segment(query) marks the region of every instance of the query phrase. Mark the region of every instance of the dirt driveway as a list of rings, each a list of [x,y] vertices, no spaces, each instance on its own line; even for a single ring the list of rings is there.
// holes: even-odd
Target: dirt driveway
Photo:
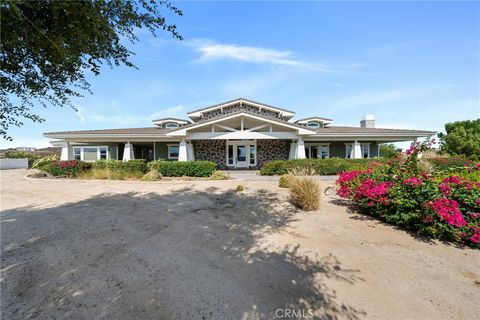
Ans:
[[[475,319],[480,313],[480,252],[416,238],[409,234],[348,211],[344,203],[333,197],[324,197],[321,210],[313,213],[299,212],[288,203],[286,191],[277,187],[277,181],[234,181],[160,182],[32,180],[24,178],[26,170],[1,171],[1,319],[287,319],[293,317],[332,319]],[[240,183],[248,188],[238,194],[233,188]]]

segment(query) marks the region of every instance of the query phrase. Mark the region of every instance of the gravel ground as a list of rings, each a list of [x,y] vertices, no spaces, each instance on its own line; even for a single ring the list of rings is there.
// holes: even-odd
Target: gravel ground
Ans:
[[[478,251],[426,240],[351,212],[347,203],[334,197],[323,196],[321,210],[309,213],[301,212],[289,205],[287,191],[277,187],[277,181],[193,181],[158,182],[26,179],[27,170],[1,171],[1,319],[287,319],[294,315],[308,319],[476,319],[480,313],[480,255]],[[247,188],[243,193],[233,191],[239,183]],[[325,180],[324,187],[333,183]]]

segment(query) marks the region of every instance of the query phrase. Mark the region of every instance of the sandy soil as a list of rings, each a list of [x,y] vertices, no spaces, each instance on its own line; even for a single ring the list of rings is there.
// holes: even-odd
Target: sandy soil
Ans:
[[[289,205],[287,191],[277,187],[277,181],[206,181],[154,182],[35,180],[25,178],[26,170],[1,171],[1,319],[287,319],[295,315],[327,319],[476,319],[480,313],[480,252],[419,238],[350,211],[346,203],[332,196],[322,198],[322,209],[312,213],[301,212]],[[233,190],[240,182],[247,190],[239,193]]]

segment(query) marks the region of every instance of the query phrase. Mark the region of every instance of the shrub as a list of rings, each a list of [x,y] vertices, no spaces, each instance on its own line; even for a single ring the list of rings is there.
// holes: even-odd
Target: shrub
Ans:
[[[465,244],[475,248],[480,248],[480,183],[469,179],[480,175],[480,163],[473,167],[462,169],[463,177],[458,175],[444,175],[446,171],[427,173],[422,171],[418,159],[418,154],[428,146],[428,144],[416,144],[407,151],[407,159],[396,159],[385,164],[377,165],[366,170],[352,171],[341,173],[337,181],[338,188],[337,193],[342,197],[349,198],[357,203],[361,212],[374,216],[388,223],[422,234],[439,239]]]
[[[333,158],[329,158],[327,159],[305,159],[283,160],[277,160],[264,163],[260,170],[260,175],[282,175],[290,172],[295,173],[309,173],[307,175],[315,174],[322,175],[336,175],[341,172],[349,170],[366,170],[373,162],[386,162],[386,159],[355,159]]]
[[[130,160],[126,162],[115,160],[99,160],[92,163],[93,169],[104,169],[126,173],[136,173],[134,174],[140,173],[145,174],[147,171],[147,165],[146,160],[142,159],[136,159],[134,160]]]
[[[43,166],[43,170],[49,173],[54,176],[75,177],[91,168],[91,164],[86,162],[74,160],[70,160],[66,161],[53,161],[48,165]]]
[[[47,156],[40,159],[38,159],[32,164],[32,168],[42,170],[43,172],[43,167],[47,166],[53,161],[59,161],[59,159],[60,159],[58,155],[50,155],[52,156]]]
[[[436,158],[432,158],[426,159],[426,160],[431,163],[436,171],[442,171],[461,168],[468,166],[473,166],[475,162],[464,157],[434,157]]]
[[[245,187],[242,185],[237,185],[235,191],[237,192],[241,192],[245,190]]]
[[[142,181],[158,181],[162,179],[162,176],[156,169],[152,169],[141,178]]]
[[[2,158],[18,159],[22,159],[27,158],[28,160],[28,166],[32,168],[33,163],[38,159],[38,156],[31,152],[23,151],[18,151],[13,150],[9,151],[6,151],[2,156]]]
[[[186,176],[195,177],[208,177],[212,175],[217,168],[217,164],[213,162],[209,161],[188,161],[184,162],[170,161],[153,161],[148,164],[149,169],[155,169],[160,172],[163,176],[174,177]]]
[[[223,171],[219,171],[217,170],[213,172],[213,174],[208,178],[211,180],[226,180],[230,179],[229,175],[225,172]]]
[[[289,186],[289,181],[292,177],[292,175],[290,174],[286,174],[281,176],[280,175],[279,183],[279,187],[284,188],[288,188]]]
[[[304,177],[291,177],[288,182],[290,192],[290,196],[293,204],[302,209],[306,211],[312,211],[318,209],[320,205],[321,188],[318,182],[310,178]]]

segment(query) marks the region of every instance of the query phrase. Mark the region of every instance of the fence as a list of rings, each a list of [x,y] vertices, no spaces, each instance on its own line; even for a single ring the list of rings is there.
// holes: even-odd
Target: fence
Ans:
[[[0,159],[0,170],[13,169],[24,169],[28,168],[28,159],[26,158],[23,158],[19,159]]]

